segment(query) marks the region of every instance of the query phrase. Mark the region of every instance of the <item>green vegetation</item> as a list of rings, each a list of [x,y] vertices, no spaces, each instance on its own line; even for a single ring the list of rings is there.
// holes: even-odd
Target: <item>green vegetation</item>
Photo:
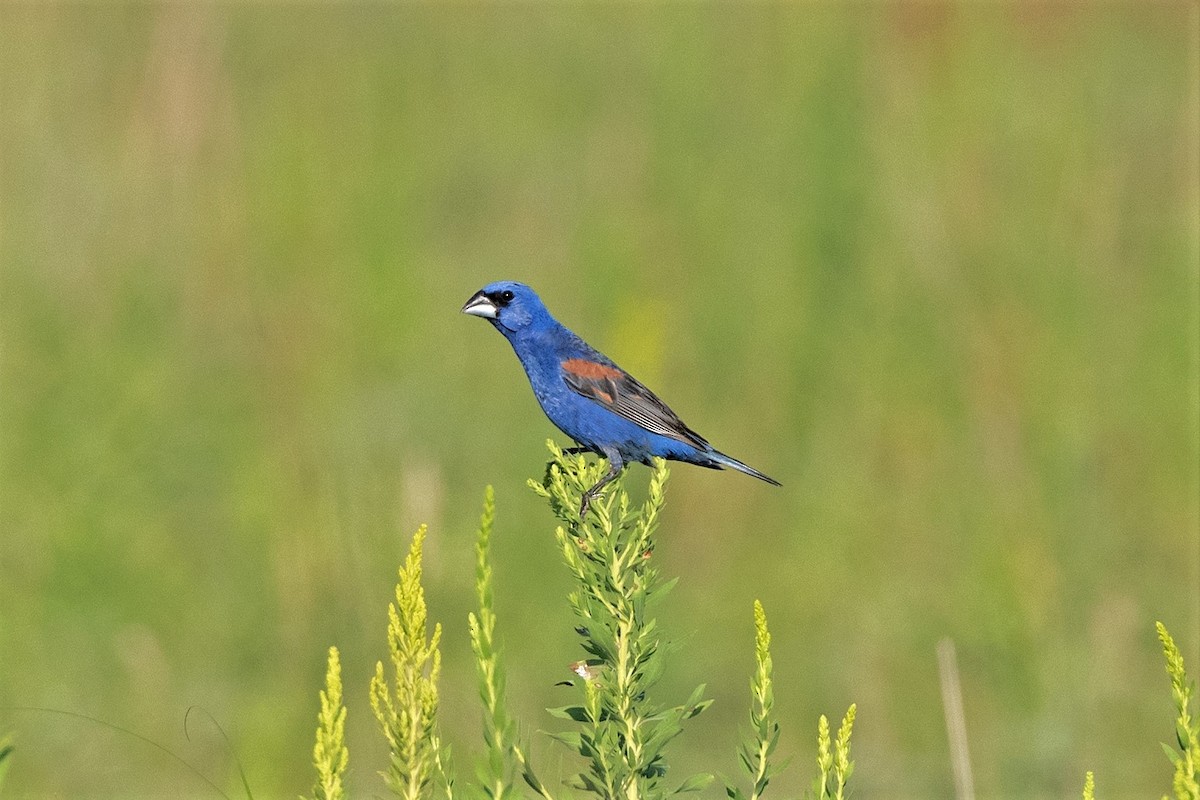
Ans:
[[[490,485],[486,490],[476,547],[476,594],[479,612],[471,612],[468,617],[473,652],[475,656],[480,694],[484,709],[483,729],[485,742],[488,748],[486,763],[478,772],[480,789],[487,798],[498,800],[516,795],[515,776],[519,773],[530,787],[546,800],[553,800],[550,790],[535,776],[528,754],[528,746],[520,741],[517,723],[508,713],[505,696],[505,677],[495,636],[496,617],[492,589],[491,538],[495,517],[494,493]]]
[[[583,493],[601,478],[608,466],[601,460],[589,464],[582,456],[566,456],[551,442],[551,459],[544,484],[528,484],[547,501],[562,524],[554,532],[575,585],[568,597],[587,658],[578,668],[584,695],[581,704],[550,710],[555,716],[580,723],[580,730],[555,735],[587,760],[587,770],[579,775],[574,786],[604,798],[660,798],[679,791],[699,789],[714,779],[711,775],[694,775],[669,791],[663,784],[668,771],[664,747],[683,731],[683,723],[705,710],[712,701],[703,699],[704,685],[695,688],[684,704],[664,709],[650,694],[664,673],[667,645],[650,611],[675,583],[663,581],[652,558],[655,547],[654,536],[665,500],[666,462],[657,459],[650,481],[648,499],[635,511],[623,486],[596,499],[584,521],[578,518]]]
[[[635,510],[621,478],[609,486],[583,521],[577,515],[584,491],[600,478],[607,464],[565,454],[550,441],[551,459],[543,482],[528,482],[562,521],[555,533],[575,585],[568,598],[587,659],[571,667],[579,678],[580,704],[547,710],[556,718],[576,723],[573,729],[548,735],[580,756],[586,768],[568,785],[606,800],[662,800],[670,795],[703,790],[715,779],[711,774],[696,774],[668,788],[666,745],[683,732],[683,723],[711,706],[698,686],[684,704],[663,709],[649,693],[666,671],[667,642],[651,610],[675,582],[663,582],[653,564],[654,536],[662,509],[669,472],[664,461],[656,460],[645,502]],[[455,790],[438,727],[439,624],[428,637],[427,610],[422,582],[422,550],[426,527],[415,533],[396,587],[396,602],[389,605],[389,642],[396,689],[389,691],[380,662],[371,683],[370,700],[388,743],[391,768],[384,775],[393,794],[406,800],[432,797],[435,778],[449,800]],[[469,793],[495,799],[520,795],[513,778],[519,773],[538,796],[553,800],[554,790],[537,777],[505,705],[505,681],[496,638],[490,550],[495,517],[494,492],[488,486],[476,544],[476,585],[479,608],[467,616],[484,714],[483,729],[488,754]],[[773,772],[768,760],[778,742],[780,727],[772,715],[770,636],[762,604],[754,602],[756,672],[752,682],[751,731],[741,746],[741,762],[753,780],[752,799],[761,797]],[[342,777],[348,767],[338,650],[331,647],[314,752],[317,798],[343,797]],[[852,704],[839,731],[834,752],[830,754],[827,720],[821,716],[816,800],[843,800],[853,765],[848,756],[855,708]],[[739,800],[746,795],[728,786],[729,797]]]
[[[1162,645],[1167,671],[1171,679],[1172,694],[1177,714],[1175,725],[1177,751],[1175,746],[1163,744],[1163,748],[1174,767],[1172,786],[1174,800],[1198,800],[1200,796],[1200,721],[1193,720],[1191,699],[1193,686],[1187,677],[1182,656],[1172,637],[1162,622],[1156,622],[1157,635]],[[1084,800],[1095,800],[1095,784],[1093,772],[1087,771],[1082,796]],[[1165,794],[1162,800],[1169,800]]]
[[[751,685],[752,702],[750,713],[751,725],[749,735],[745,737],[739,756],[742,766],[751,779],[751,788],[748,795],[732,785],[727,784],[726,791],[731,800],[760,800],[776,770],[771,764],[770,759],[778,744],[781,728],[772,712],[774,701],[772,682],[772,664],[770,652],[770,635],[764,610],[760,601],[755,600],[754,605],[756,670]]]
[[[317,777],[313,790],[313,800],[345,800],[344,777],[349,761],[349,752],[345,742],[345,723],[347,711],[342,700],[341,666],[338,649],[332,646],[329,650],[325,688],[320,694],[320,710],[313,756]]]
[[[563,453],[552,441],[545,479],[528,485],[549,504],[560,522],[555,534],[574,584],[568,598],[587,659],[573,664],[580,704],[548,709],[549,714],[576,726],[547,735],[579,755],[585,767],[568,785],[604,800],[655,800],[705,789],[715,777],[700,772],[667,789],[666,745],[683,733],[683,723],[711,706],[698,686],[684,704],[663,709],[650,694],[667,670],[667,640],[651,610],[675,582],[662,580],[654,563],[655,537],[669,475],[666,462],[656,459],[645,502],[635,509],[622,477],[605,490],[582,521],[577,513],[583,492],[603,474],[606,464]],[[425,526],[414,535],[389,608],[388,640],[396,687],[390,689],[378,662],[369,697],[388,744],[391,768],[383,774],[394,795],[407,800],[433,797],[435,780],[447,800],[454,798],[455,786],[438,724],[441,625],[429,636],[422,563]],[[491,548],[496,516],[494,491],[487,487],[476,543],[476,608],[467,618],[483,710],[483,737],[488,749],[475,785],[464,786],[467,795],[498,799],[523,796],[517,775],[543,800],[555,800],[556,788],[538,777],[505,699],[506,683],[497,636]],[[770,633],[762,603],[754,601],[755,672],[751,682],[750,728],[743,734],[738,756],[750,783],[749,793],[726,781],[725,790],[731,800],[759,800],[777,771],[771,761],[782,729],[775,716]],[[343,778],[348,766],[339,653],[330,647],[314,749],[315,799],[334,800],[344,797]],[[1173,782],[1174,800],[1199,800],[1200,724],[1192,715],[1191,688],[1179,649],[1161,621],[1157,625],[1177,711],[1176,737],[1179,750],[1163,745],[1175,768]],[[854,763],[849,754],[857,706],[851,703],[833,739],[826,715],[819,716],[815,775],[810,800],[846,800]],[[1095,800],[1094,774],[1087,771],[1082,800]],[[0,748],[0,769],[7,751]]]
[[[851,704],[839,728],[836,740],[831,753],[830,733],[827,718],[823,715],[819,718],[818,733],[818,752],[817,756],[818,774],[814,782],[812,793],[813,800],[844,800],[846,793],[846,787],[853,769],[853,763],[849,757],[851,734],[857,706]]]
[[[1200,719],[1193,719],[1191,704],[1193,685],[1187,678],[1182,657],[1172,637],[1161,622],[1156,622],[1156,629],[1163,648],[1167,671],[1171,679],[1172,693],[1177,713],[1175,725],[1177,752],[1171,745],[1164,745],[1164,749],[1174,765],[1173,788],[1175,800],[1200,800]]]
[[[494,490],[489,486],[486,491],[476,546],[476,594],[479,610],[468,615],[472,651],[476,660],[478,681],[484,709],[483,730],[488,750],[485,769],[480,771],[480,784],[488,800],[505,800],[514,794],[513,786],[519,763],[534,786],[538,784],[529,769],[526,758],[517,741],[517,724],[508,714],[505,696],[505,677],[495,636],[496,617],[493,604],[490,546],[495,516]]]
[[[422,547],[427,528],[421,527],[414,536],[395,590],[396,601],[388,606],[388,642],[395,685],[390,686],[385,677],[383,662],[377,662],[370,688],[371,706],[387,740],[391,757],[389,770],[383,776],[394,794],[404,800],[416,800],[427,795],[426,790],[436,777],[449,792],[451,781],[442,764],[445,754],[436,723],[439,698],[437,687],[441,662],[440,650],[441,624],[436,624],[430,638],[427,627],[427,610],[422,582]]]
[[[478,669],[464,620],[477,606],[474,531],[481,485],[493,484],[501,511],[492,545],[509,720],[547,786],[586,768],[569,750],[537,738],[548,706],[582,705],[573,688],[555,687],[580,646],[550,513],[522,484],[542,466],[549,425],[502,337],[456,311],[486,281],[510,276],[532,283],[561,318],[650,386],[712,443],[783,481],[779,490],[733,473],[675,468],[653,562],[679,581],[655,616],[684,648],[652,692],[669,709],[703,683],[711,705],[666,750],[674,780],[704,772],[752,793],[735,747],[746,721],[755,598],[770,613],[775,717],[782,726],[766,800],[801,796],[812,778],[812,722],[856,703],[854,797],[950,797],[954,790],[933,652],[943,637],[956,643],[977,798],[1075,797],[1089,768],[1105,800],[1162,795],[1165,690],[1152,620],[1168,623],[1189,666],[1199,661],[1200,460],[1194,11],[1190,3],[316,4],[0,3],[0,705],[79,711],[162,743],[220,786],[236,781],[229,749],[204,725],[183,736],[185,709],[202,706],[225,726],[258,798],[312,794],[308,757],[328,644],[337,643],[346,691],[347,796],[384,796],[387,749],[362,694],[385,651],[386,605],[411,532],[423,521],[428,616],[444,621],[439,726],[464,783],[490,758],[471,691]],[[66,716],[3,711],[0,730],[18,735],[2,791],[13,796],[164,796],[208,789],[183,764],[129,736]],[[627,487],[640,507],[648,470],[633,465]],[[501,782],[524,790],[520,760]]]

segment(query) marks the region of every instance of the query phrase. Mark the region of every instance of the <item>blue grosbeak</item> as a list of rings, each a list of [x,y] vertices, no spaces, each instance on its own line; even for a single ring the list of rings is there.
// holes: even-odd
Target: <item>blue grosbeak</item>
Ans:
[[[580,446],[572,452],[593,452],[606,458],[610,467],[602,479],[583,494],[580,514],[582,520],[597,494],[620,474],[626,462],[649,463],[654,456],[715,469],[730,467],[777,486],[779,482],[716,449],[689,427],[650,390],[553,318],[533,289],[520,283],[504,281],[490,284],[472,296],[463,307],[463,313],[485,318],[509,340],[522,364],[541,407],[552,422]]]
[[[626,461],[648,464],[653,457],[666,458],[715,469],[730,467],[779,487],[779,482],[717,450],[688,426],[649,389],[552,317],[534,291],[522,283],[503,281],[489,284],[475,293],[461,311],[487,320],[508,340],[529,377],[529,384],[550,421],[579,445],[573,452],[593,452],[608,459],[608,472],[584,494],[579,518],[586,516],[590,502],[624,469]]]

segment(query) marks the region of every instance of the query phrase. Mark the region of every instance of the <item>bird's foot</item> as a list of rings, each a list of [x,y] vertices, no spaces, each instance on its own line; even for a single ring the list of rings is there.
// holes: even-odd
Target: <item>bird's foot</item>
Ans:
[[[590,509],[593,502],[600,498],[602,486],[598,485],[583,494],[581,498],[580,519],[581,523],[586,518],[587,514]]]
[[[609,469],[603,477],[594,485],[583,493],[581,500],[580,521],[585,518],[591,503],[609,483],[618,477],[623,467],[623,463],[616,453],[604,453],[610,463]]]

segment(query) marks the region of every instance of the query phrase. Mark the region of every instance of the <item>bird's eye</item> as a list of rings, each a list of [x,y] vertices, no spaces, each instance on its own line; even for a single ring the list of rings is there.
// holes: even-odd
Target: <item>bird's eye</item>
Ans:
[[[506,290],[501,293],[501,300],[506,303],[511,302],[514,298],[514,293],[510,290]]]

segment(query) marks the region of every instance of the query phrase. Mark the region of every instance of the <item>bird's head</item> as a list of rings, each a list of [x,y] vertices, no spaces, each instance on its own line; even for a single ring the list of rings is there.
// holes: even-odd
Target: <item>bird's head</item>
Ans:
[[[511,281],[499,281],[486,286],[474,294],[461,309],[463,313],[485,318],[505,334],[516,333],[529,326],[539,324],[550,319],[549,313],[535,292],[526,285]]]

